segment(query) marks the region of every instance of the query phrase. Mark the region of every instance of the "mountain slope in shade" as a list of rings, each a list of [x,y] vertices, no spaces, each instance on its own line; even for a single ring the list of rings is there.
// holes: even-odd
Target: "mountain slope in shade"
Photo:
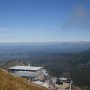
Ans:
[[[8,72],[1,69],[0,70],[0,90],[48,90],[45,88],[41,87],[37,85],[35,85],[24,79],[20,77],[16,77],[8,73]]]

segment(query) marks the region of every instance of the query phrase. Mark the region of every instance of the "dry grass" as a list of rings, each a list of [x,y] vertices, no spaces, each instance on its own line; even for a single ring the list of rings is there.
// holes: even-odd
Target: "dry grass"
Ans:
[[[20,77],[16,77],[3,70],[0,69],[0,90],[47,90],[47,89],[37,85],[35,85],[31,83],[25,79],[24,79]]]

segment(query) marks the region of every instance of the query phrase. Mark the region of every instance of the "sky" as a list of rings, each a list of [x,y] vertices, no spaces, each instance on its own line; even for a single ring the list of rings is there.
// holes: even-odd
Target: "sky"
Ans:
[[[90,0],[0,0],[0,43],[4,43],[26,42],[53,42],[78,41],[90,41]]]

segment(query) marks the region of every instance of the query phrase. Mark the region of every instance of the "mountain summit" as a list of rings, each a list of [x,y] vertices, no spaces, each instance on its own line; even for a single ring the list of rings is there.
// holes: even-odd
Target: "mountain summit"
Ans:
[[[8,73],[7,71],[0,69],[0,90],[47,90],[47,89],[37,85],[33,84],[25,79],[23,78],[14,76]]]

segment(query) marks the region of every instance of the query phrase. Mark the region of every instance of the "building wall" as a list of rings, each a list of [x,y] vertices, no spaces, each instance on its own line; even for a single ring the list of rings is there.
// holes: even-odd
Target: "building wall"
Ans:
[[[32,79],[37,80],[43,80],[44,79],[44,75],[42,74],[39,75]]]
[[[17,71],[13,70],[10,70],[8,71],[15,75],[23,77],[31,78],[32,80],[32,78],[36,80],[42,80],[44,78],[43,73],[43,69],[41,69],[37,71],[19,71],[15,70]]]

